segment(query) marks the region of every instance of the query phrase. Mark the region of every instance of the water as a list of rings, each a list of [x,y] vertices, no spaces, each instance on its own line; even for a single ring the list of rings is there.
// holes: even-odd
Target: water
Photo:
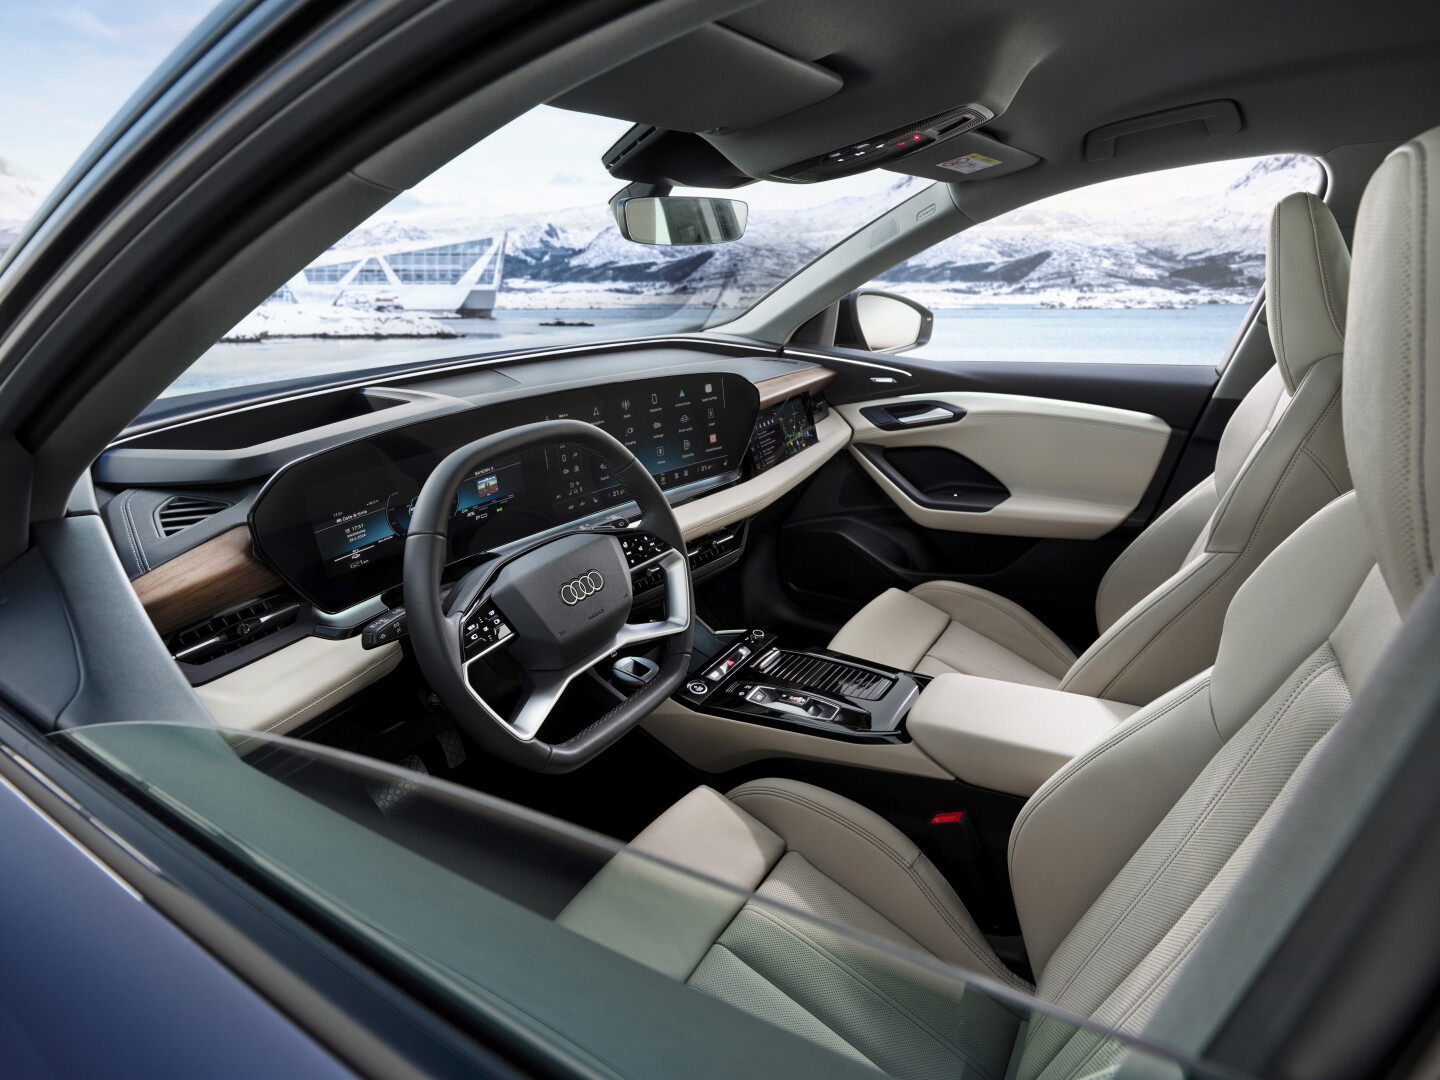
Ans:
[[[461,337],[446,339],[282,339],[251,343],[222,343],[211,348],[165,393],[169,395],[403,363],[431,361],[494,352],[695,330],[702,313],[694,309],[621,308],[601,310],[497,311],[494,318],[445,320]],[[931,342],[913,354],[930,359],[964,361],[1050,361],[1211,365],[1219,363],[1246,310],[1245,305],[1217,305],[1178,310],[1059,310],[1011,307],[937,310]],[[587,327],[543,327],[539,323],[553,319],[594,324]]]
[[[1122,363],[1157,363],[1187,365],[1219,365],[1247,309],[1247,305],[1209,305],[1181,310],[1151,309],[1089,310],[1002,307],[937,310],[930,344],[914,351],[917,356],[939,360]]]

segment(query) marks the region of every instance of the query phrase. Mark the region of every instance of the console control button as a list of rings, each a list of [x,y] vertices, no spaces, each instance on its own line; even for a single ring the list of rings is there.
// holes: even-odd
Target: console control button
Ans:
[[[697,696],[702,696],[708,692],[709,687],[705,682],[698,680],[693,680],[688,683],[687,688],[689,692]]]

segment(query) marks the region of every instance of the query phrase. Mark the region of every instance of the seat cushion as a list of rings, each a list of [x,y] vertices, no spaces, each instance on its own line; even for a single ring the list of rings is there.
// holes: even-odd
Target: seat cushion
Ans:
[[[720,999],[896,1077],[951,1076],[1003,1080],[1022,1017],[993,998],[895,952],[933,957],[1020,992],[1031,987],[1003,965],[941,874],[910,840],[876,813],[826,790],[784,778],[748,782],[725,795],[699,787],[662,815],[588,883],[557,919],[558,923]]]
[[[954,672],[1055,689],[1074,661],[1075,655],[1058,637],[1021,606],[992,592],[956,582],[936,581],[920,585],[908,593],[890,588],[858,612],[830,642],[831,649],[899,669],[935,675]]]

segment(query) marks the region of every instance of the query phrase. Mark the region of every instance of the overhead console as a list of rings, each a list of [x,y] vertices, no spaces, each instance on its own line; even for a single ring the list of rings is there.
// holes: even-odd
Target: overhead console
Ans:
[[[883,166],[893,165],[901,159],[984,124],[993,119],[993,112],[979,104],[968,104],[951,110],[881,133],[774,170],[769,174],[772,178],[802,183],[824,181]]]

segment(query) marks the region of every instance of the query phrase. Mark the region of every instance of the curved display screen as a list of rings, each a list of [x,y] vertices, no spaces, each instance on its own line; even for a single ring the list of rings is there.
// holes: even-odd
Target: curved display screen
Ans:
[[[494,432],[546,419],[581,419],[604,429],[624,444],[667,491],[680,499],[738,477],[757,411],[758,393],[747,380],[727,373],[665,377],[564,392],[488,406],[373,435],[296,462],[279,472],[259,495],[250,519],[257,550],[299,591],[325,611],[339,612],[401,583],[404,541],[414,503],[426,478],[442,458],[459,447]],[[608,463],[574,445],[557,444],[482,466],[461,484],[453,505],[449,530],[451,561],[466,558],[630,501],[630,494],[615,481]]]

